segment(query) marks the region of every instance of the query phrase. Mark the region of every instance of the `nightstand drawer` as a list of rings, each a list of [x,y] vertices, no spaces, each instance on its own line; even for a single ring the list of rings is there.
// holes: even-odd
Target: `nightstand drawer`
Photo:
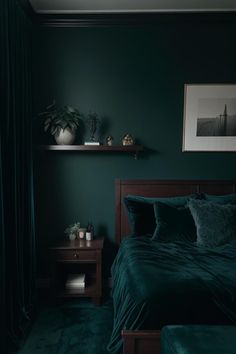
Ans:
[[[93,302],[99,306],[102,294],[102,254],[104,238],[96,238],[90,241],[80,240],[69,241],[67,240],[62,241],[50,248],[51,253],[52,273],[52,292],[55,297],[66,298],[88,297],[92,298]],[[77,286],[77,284],[72,288],[68,285],[66,280],[70,274],[85,274],[85,284],[81,286]]]
[[[56,260],[59,261],[96,261],[96,251],[78,250],[63,250],[59,251],[59,249],[55,254]]]

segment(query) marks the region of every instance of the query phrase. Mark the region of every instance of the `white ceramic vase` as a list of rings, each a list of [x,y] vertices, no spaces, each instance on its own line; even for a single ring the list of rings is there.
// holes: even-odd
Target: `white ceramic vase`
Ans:
[[[76,234],[72,233],[68,235],[70,236],[69,237],[70,241],[74,241],[76,238]]]
[[[73,131],[68,128],[64,129],[61,129],[59,135],[55,135],[55,139],[58,145],[70,145],[74,143],[75,137],[75,131]]]

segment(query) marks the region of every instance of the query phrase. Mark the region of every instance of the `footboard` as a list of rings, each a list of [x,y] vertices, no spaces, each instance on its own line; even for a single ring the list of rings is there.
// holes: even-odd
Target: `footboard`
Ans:
[[[161,354],[160,341],[160,331],[156,331],[152,330],[148,331],[139,331],[123,330],[122,332],[123,344],[123,353],[126,354]]]

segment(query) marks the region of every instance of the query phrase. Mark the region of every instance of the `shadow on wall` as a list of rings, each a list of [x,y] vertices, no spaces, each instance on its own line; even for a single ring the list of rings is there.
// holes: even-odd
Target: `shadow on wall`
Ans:
[[[110,277],[110,269],[114,260],[116,253],[117,255],[118,248],[115,242],[111,241],[108,236],[108,232],[107,228],[105,224],[101,224],[98,226],[97,233],[98,235],[104,237],[104,241],[103,258],[103,278],[107,278]]]
[[[139,152],[138,157],[139,160],[148,160],[149,158],[159,154],[160,152],[155,149],[149,148],[148,146],[146,147],[143,143],[141,139],[135,139],[135,144],[138,145],[144,146],[144,150],[141,152]]]

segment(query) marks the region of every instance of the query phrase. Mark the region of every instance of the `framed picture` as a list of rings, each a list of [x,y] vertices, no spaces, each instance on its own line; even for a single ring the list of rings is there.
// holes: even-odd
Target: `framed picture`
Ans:
[[[236,151],[236,85],[232,84],[185,84],[184,112],[183,143],[183,151]]]

